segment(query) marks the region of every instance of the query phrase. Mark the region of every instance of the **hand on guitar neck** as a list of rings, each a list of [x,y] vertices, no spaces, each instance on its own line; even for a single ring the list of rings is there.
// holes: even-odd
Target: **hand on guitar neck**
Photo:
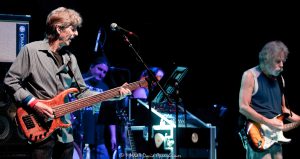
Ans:
[[[287,132],[293,129],[298,127],[300,124],[300,122],[291,122],[293,123],[284,124],[283,130],[281,131],[286,132]]]

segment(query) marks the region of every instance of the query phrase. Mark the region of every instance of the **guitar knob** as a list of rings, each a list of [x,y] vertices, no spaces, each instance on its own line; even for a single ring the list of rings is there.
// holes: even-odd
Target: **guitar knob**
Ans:
[[[262,141],[260,139],[258,142],[258,148],[261,148],[262,146]]]

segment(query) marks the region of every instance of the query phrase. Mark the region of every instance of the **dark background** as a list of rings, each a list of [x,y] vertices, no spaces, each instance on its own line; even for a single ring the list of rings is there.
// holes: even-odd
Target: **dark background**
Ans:
[[[109,27],[112,22],[137,34],[139,38],[129,38],[145,62],[150,66],[159,66],[164,69],[168,78],[176,66],[184,66],[189,68],[188,72],[180,87],[181,96],[188,110],[205,122],[215,124],[218,129],[218,158],[244,158],[244,151],[236,131],[238,111],[238,96],[241,78],[243,71],[258,64],[258,53],[265,43],[271,40],[281,40],[287,45],[291,53],[285,67],[284,76],[286,81],[288,101],[295,113],[300,113],[298,91],[300,86],[297,79],[299,59],[299,11],[291,4],[277,2],[261,3],[232,3],[228,2],[224,3],[205,4],[201,2],[172,2],[146,1],[142,2],[94,1],[87,0],[83,1],[71,0],[26,0],[20,1],[12,0],[0,3],[0,14],[22,14],[31,15],[29,41],[33,41],[43,39],[46,15],[52,10],[60,6],[72,8],[80,12],[83,18],[83,27],[79,29],[79,36],[72,43],[70,48],[77,57],[82,73],[88,69],[91,58],[96,54],[102,55],[103,51],[93,52],[95,45],[97,33],[100,27],[104,30],[106,39],[104,45],[104,53],[108,58],[112,66],[130,69],[130,78],[115,78],[117,86],[126,81],[131,82],[136,81],[140,71],[144,69],[143,65],[137,61],[133,52],[123,40],[120,34],[111,31]],[[297,155],[297,150],[300,130],[296,129],[285,134],[292,139],[292,143],[284,146],[284,157]],[[215,104],[229,108],[224,116],[218,117],[211,108]],[[129,74],[125,71],[120,71],[111,76],[125,76]]]

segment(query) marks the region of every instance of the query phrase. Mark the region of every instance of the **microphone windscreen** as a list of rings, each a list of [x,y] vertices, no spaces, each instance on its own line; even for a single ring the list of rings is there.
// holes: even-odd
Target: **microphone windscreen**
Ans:
[[[112,31],[116,31],[117,25],[116,23],[111,23],[110,27]]]

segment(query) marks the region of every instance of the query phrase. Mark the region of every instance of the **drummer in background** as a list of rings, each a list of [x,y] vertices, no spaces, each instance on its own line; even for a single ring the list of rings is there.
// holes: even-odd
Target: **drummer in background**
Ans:
[[[111,158],[109,152],[113,151],[117,149],[116,128],[116,124],[117,119],[113,104],[115,103],[112,101],[106,101],[101,103],[101,107],[98,105],[94,105],[90,107],[86,107],[83,111],[82,117],[83,133],[83,144],[88,143],[91,149],[91,155],[92,159],[96,158],[98,159],[107,158]],[[109,86],[103,81],[106,75],[109,70],[109,66],[108,61],[105,57],[98,57],[93,59],[92,63],[90,65],[88,72],[84,73],[83,77],[88,88],[95,91],[102,92],[108,90]],[[107,133],[110,137],[109,144],[106,146],[105,136]],[[76,119],[80,118],[77,113]],[[110,146],[108,150],[108,146]]]

